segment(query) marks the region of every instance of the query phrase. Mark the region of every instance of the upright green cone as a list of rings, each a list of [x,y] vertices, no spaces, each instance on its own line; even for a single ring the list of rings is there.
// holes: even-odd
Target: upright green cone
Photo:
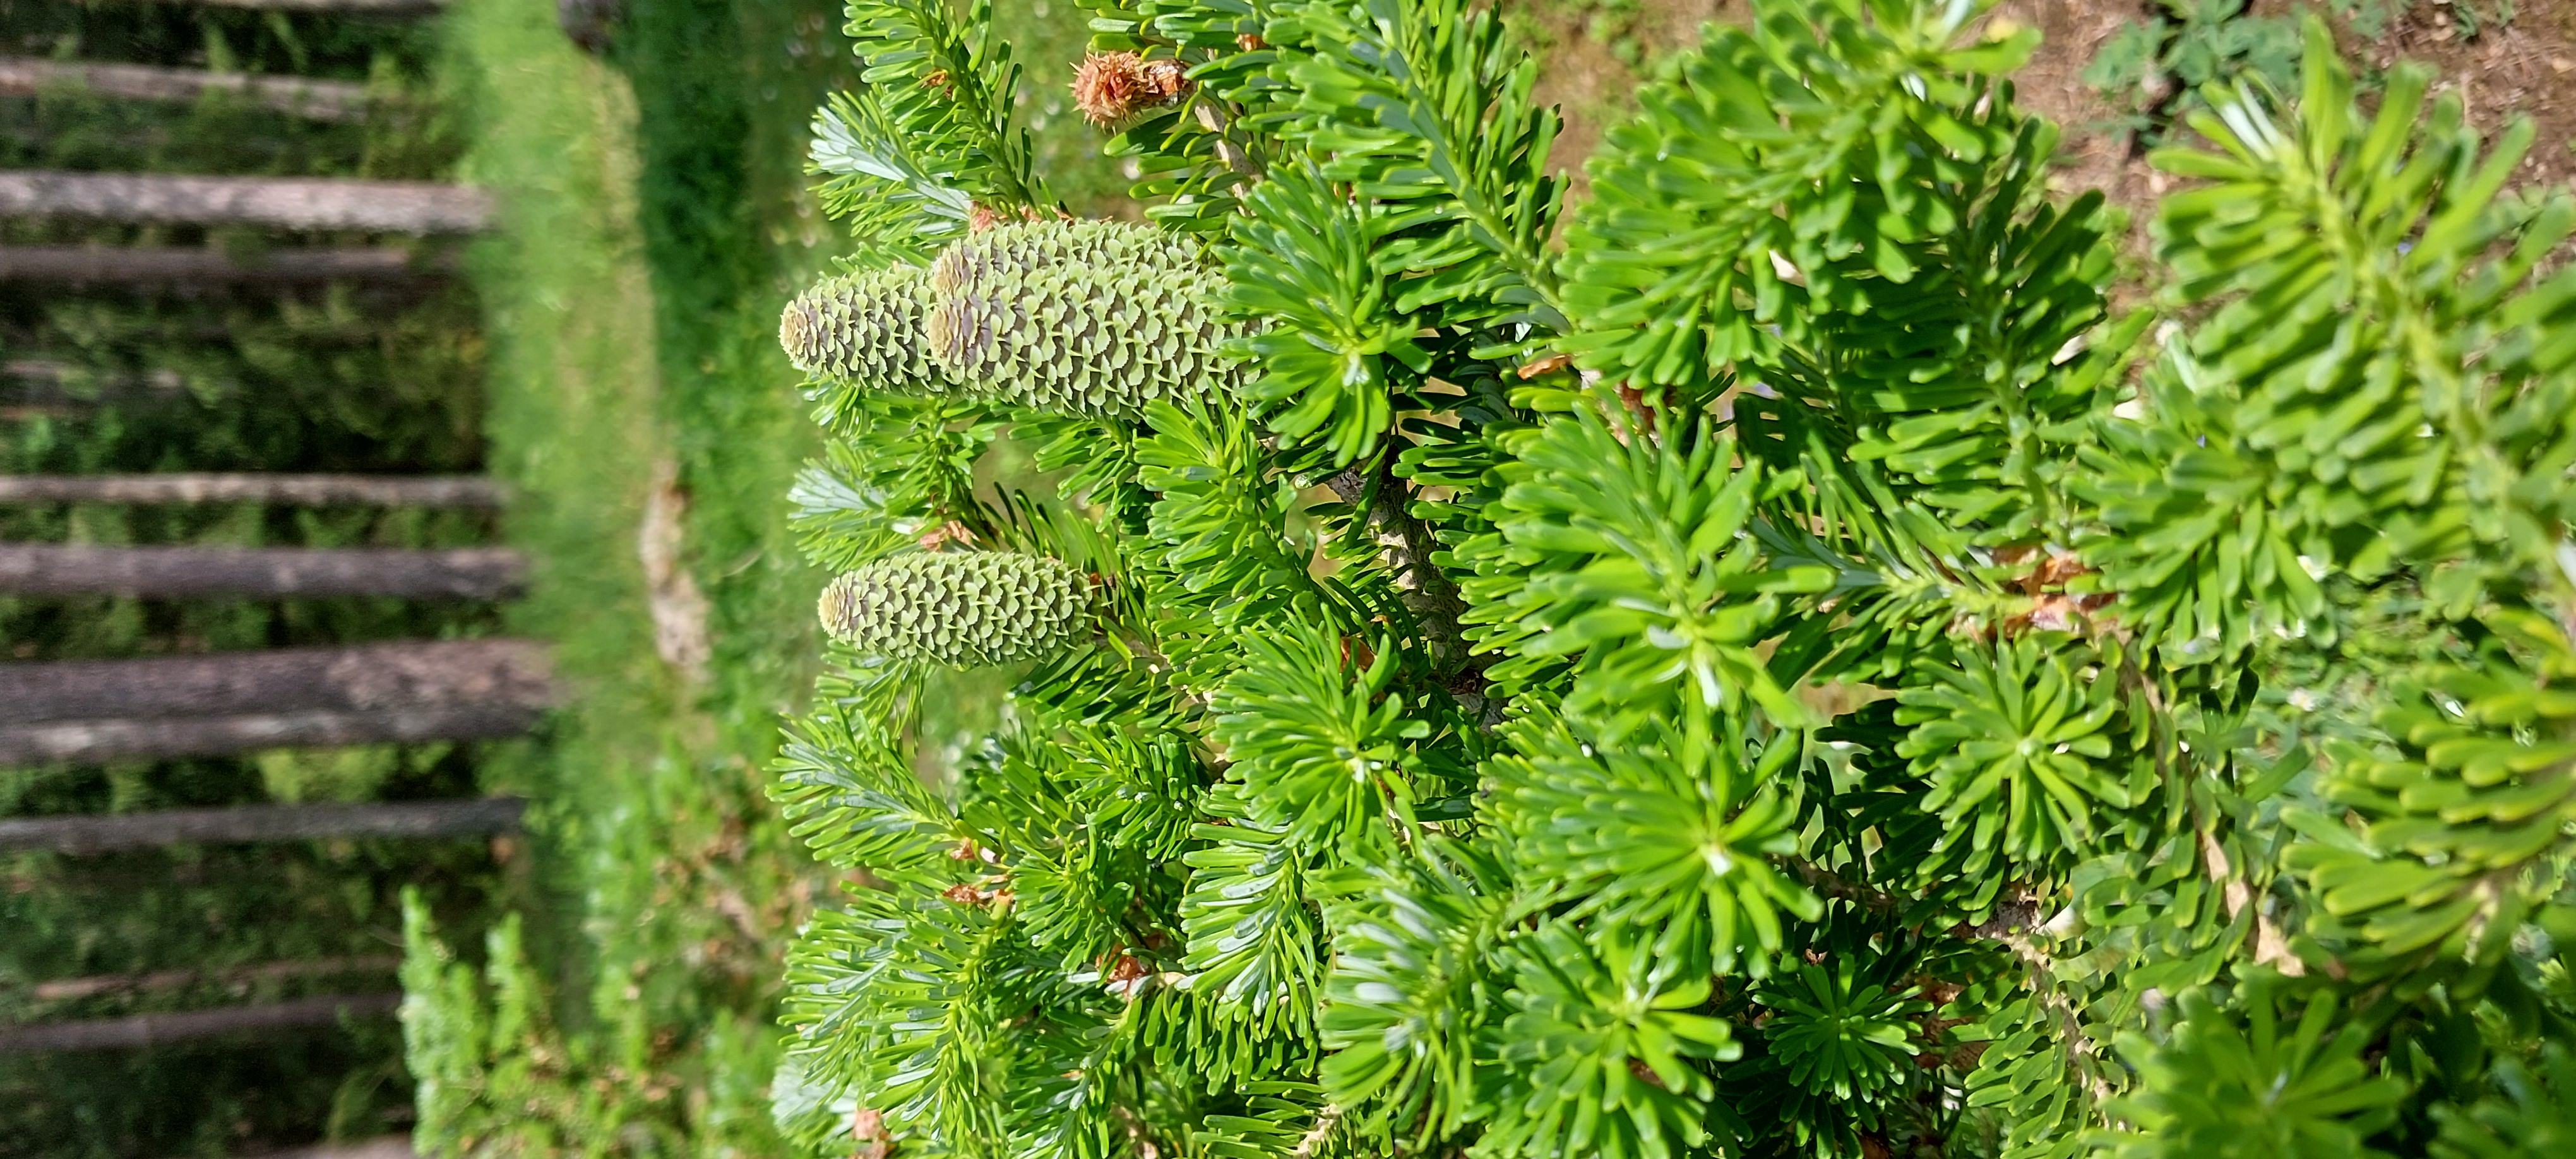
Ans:
[[[820,380],[846,382],[864,390],[916,395],[953,393],[956,384],[928,354],[923,325],[933,303],[926,272],[916,267],[900,266],[827,278],[790,303],[781,316],[781,345],[797,369]]]
[[[961,290],[1043,266],[1072,265],[1106,269],[1189,269],[1199,264],[1191,246],[1159,230],[1126,223],[1098,220],[1008,222],[976,233],[943,249],[931,266],[928,283],[934,295],[943,299]]]
[[[1232,374],[1217,352],[1231,335],[1216,306],[1225,283],[1187,244],[1151,228],[1108,221],[1022,223],[997,227],[954,245],[940,256],[929,279],[936,302],[924,326],[930,356],[970,390],[1039,410],[1116,418],[1135,417],[1152,401],[1208,397],[1223,390]]]
[[[1088,583],[1074,567],[1047,557],[1005,552],[909,554],[873,563],[838,577],[822,594],[819,609],[824,627],[836,638],[868,654],[903,660],[927,660],[959,668],[1045,659],[1072,642],[1082,620]]]

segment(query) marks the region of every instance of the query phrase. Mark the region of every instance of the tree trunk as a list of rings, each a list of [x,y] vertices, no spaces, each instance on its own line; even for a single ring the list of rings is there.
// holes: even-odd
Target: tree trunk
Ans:
[[[525,564],[519,553],[502,549],[420,550],[166,547],[118,547],[0,544],[0,593],[27,595],[103,594],[139,598],[230,596],[273,598],[345,595],[365,595],[422,599],[499,599],[516,595],[524,584]]]
[[[340,838],[434,839],[479,836],[515,831],[526,802],[514,797],[467,800],[356,804],[277,805],[166,811],[113,816],[73,816],[0,819],[0,850],[48,850],[69,856],[193,843],[258,843]]]
[[[344,712],[316,711],[227,716],[84,720],[0,726],[0,769],[52,763],[94,764],[113,760],[221,756],[266,749],[346,747],[371,744],[500,739],[527,734],[540,718],[541,710],[527,705],[489,704]]]
[[[451,273],[455,266],[453,255],[442,253],[418,260],[408,249],[387,247],[281,249],[244,261],[210,248],[117,248],[83,245],[0,247],[0,280],[76,285],[180,284],[194,286],[224,284],[292,284],[340,281],[409,281]]]
[[[312,507],[357,506],[499,509],[506,493],[498,482],[477,476],[372,476],[366,475],[166,473],[162,474],[58,476],[40,475],[0,476],[0,504],[80,503],[137,505],[248,502]]]
[[[537,641],[501,639],[410,642],[328,648],[284,649],[142,659],[0,664],[0,726],[53,721],[255,716],[313,712],[358,713],[427,708],[490,707],[542,708],[553,700],[545,648]]]
[[[494,208],[489,193],[469,186],[347,179],[216,177],[41,171],[0,171],[0,215],[67,217],[122,222],[206,225],[257,225],[299,230],[356,230],[424,234],[476,232],[487,226]]]
[[[314,120],[355,123],[364,119],[369,98],[366,85],[350,82],[165,68],[125,64],[59,61],[25,57],[0,57],[0,95],[35,95],[51,87],[70,87],[117,99],[190,102],[209,92],[229,92],[252,104]]]
[[[222,1009],[143,1015],[112,1019],[36,1023],[0,1029],[0,1054],[151,1047],[240,1033],[338,1024],[342,1019],[389,1015],[398,1010],[403,996],[396,992],[360,995],[332,996]]]
[[[218,970],[180,969],[134,974],[85,977],[42,981],[29,988],[29,995],[37,1002],[69,1001],[105,995],[178,990],[208,982],[230,985],[365,973],[385,973],[399,969],[402,959],[394,954],[285,961]]]

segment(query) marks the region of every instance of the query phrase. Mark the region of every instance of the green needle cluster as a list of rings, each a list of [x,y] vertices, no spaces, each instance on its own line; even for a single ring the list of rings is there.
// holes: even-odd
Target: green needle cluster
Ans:
[[[1185,1155],[1333,1159],[1821,1159],[1868,1154],[2037,1159],[2559,1155],[2576,1119],[2576,271],[2576,195],[2536,187],[2528,122],[2484,136],[2423,68],[2392,67],[2364,93],[2326,23],[2310,21],[2298,90],[2203,91],[2212,111],[2153,163],[2188,184],[2160,201],[2157,253],[2122,261],[2124,226],[2099,193],[2061,194],[2058,130],[2015,104],[2008,79],[2037,42],[1985,0],[1759,0],[1673,57],[1591,155],[1587,196],[1569,202],[1548,161],[1560,122],[1534,95],[1538,69],[1480,0],[1085,1],[1098,51],[1187,64],[1188,94],[1122,128],[1153,228],[1048,219],[1043,179],[1010,132],[1018,79],[984,5],[851,0],[869,86],[816,149],[870,258],[920,266],[868,284],[901,300],[805,315],[878,331],[806,342],[942,372],[943,398],[870,404],[793,492],[833,633],[877,656],[971,664],[1048,655],[934,787],[912,724],[940,688],[918,663],[838,663],[775,765],[780,805],[822,859],[882,882],[817,915],[791,952],[776,1119],[807,1159],[874,1153],[1060,1159]],[[1054,494],[985,499],[1005,419],[1055,481]]]

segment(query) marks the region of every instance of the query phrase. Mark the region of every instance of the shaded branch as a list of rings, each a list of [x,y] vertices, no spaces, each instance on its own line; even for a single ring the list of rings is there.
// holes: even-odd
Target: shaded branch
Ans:
[[[1445,672],[1454,672],[1465,664],[1466,652],[1460,620],[1467,609],[1456,587],[1430,559],[1437,546],[1428,529],[1405,510],[1408,490],[1393,474],[1383,456],[1369,475],[1355,468],[1336,473],[1323,481],[1362,517],[1437,664]]]

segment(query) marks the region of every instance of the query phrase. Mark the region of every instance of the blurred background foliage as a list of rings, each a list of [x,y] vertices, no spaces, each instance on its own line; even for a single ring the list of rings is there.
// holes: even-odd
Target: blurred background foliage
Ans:
[[[485,359],[477,295],[462,279],[391,285],[74,287],[0,282],[0,474],[225,471],[472,473],[482,468]],[[400,891],[413,886],[452,921],[478,927],[510,888],[508,871],[485,846],[375,840],[170,848],[80,858],[0,853],[0,1023],[114,1018],[390,988],[401,943]],[[66,86],[0,97],[0,169],[447,180],[462,153],[456,118],[435,89],[444,49],[437,22],[162,5],[16,0],[0,7],[0,54],[362,81],[375,99],[366,121],[336,124],[288,116],[219,92],[183,103],[118,101]],[[398,1028],[387,1019],[126,1051],[0,1054],[0,1156],[215,1156],[407,1128],[413,1096]],[[517,746],[440,744],[0,770],[0,816],[102,814],[268,802],[436,799],[477,795],[492,750]],[[502,626],[495,608],[370,598],[187,601],[0,597],[0,644],[11,662],[122,657],[489,634]],[[490,512],[214,506],[61,505],[0,508],[0,541],[148,545],[453,547],[493,542],[501,530]],[[267,231],[0,220],[0,245],[212,246],[244,259],[272,249],[381,241]],[[320,972],[261,972],[275,963],[338,965]]]

